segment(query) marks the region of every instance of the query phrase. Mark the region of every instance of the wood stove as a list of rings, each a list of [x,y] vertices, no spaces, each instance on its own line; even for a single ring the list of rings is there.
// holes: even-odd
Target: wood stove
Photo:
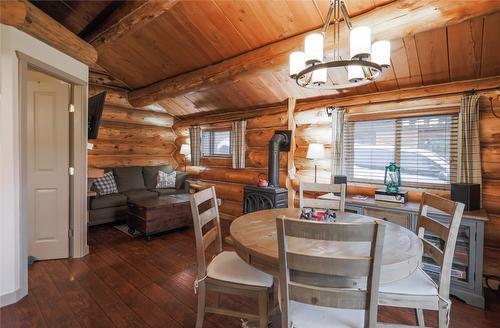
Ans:
[[[248,213],[261,210],[275,208],[287,208],[287,189],[279,187],[279,154],[282,150],[288,152],[290,149],[291,131],[276,131],[274,135],[269,142],[268,173],[269,182],[267,187],[249,186],[245,186],[244,191],[243,212]]]

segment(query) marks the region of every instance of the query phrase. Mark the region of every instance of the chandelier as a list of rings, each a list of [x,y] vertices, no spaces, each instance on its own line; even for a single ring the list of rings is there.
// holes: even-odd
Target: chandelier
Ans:
[[[294,79],[299,86],[307,88],[315,88],[325,90],[331,90],[351,88],[371,83],[379,78],[384,70],[390,66],[390,41],[378,41],[371,44],[371,29],[367,26],[352,27],[344,0],[331,0],[328,12],[322,32],[308,35],[305,39],[304,52],[296,51],[291,53],[289,59],[290,77]],[[350,34],[350,59],[343,59],[340,53],[340,18],[341,14]],[[323,56],[324,42],[327,30],[333,19],[333,60],[325,61]],[[333,70],[339,70],[343,74],[338,74]]]

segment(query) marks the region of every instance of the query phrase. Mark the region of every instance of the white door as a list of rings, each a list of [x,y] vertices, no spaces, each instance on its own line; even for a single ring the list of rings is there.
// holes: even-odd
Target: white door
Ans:
[[[28,255],[40,260],[47,259],[65,258],[69,256],[69,177],[68,173],[69,159],[69,116],[68,109],[70,98],[70,85],[62,81],[37,71],[29,70],[28,75],[27,98],[27,127],[26,132],[28,207]]]

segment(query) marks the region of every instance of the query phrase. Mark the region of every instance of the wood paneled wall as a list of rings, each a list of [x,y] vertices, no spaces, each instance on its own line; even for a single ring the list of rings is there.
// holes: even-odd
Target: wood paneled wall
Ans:
[[[267,176],[268,154],[268,143],[276,130],[287,130],[287,114],[285,106],[279,112],[274,108],[268,112],[264,111],[260,116],[252,117],[247,119],[246,146],[246,169],[232,169],[232,158],[202,158],[199,166],[193,166],[187,161],[187,171],[191,173],[190,181],[206,186],[215,185],[217,197],[221,199],[220,213],[222,221],[223,233],[227,235],[230,222],[243,213],[243,189],[245,185],[256,185],[261,174]],[[180,146],[184,143],[189,144],[189,138],[188,125],[183,124],[178,127],[174,126],[174,130],[177,136],[175,143],[178,149],[174,152],[174,156],[182,168],[185,157],[179,154]],[[286,153],[282,153],[280,159],[280,185],[285,187],[287,160]],[[218,126],[222,123],[210,123],[201,125],[208,128]],[[235,116],[234,120],[239,119]]]
[[[127,92],[122,90],[109,88],[97,85],[89,85],[89,96],[94,95],[103,91],[107,91],[105,106],[101,119],[101,124],[97,139],[88,141],[94,144],[93,149],[88,151],[88,167],[100,167],[143,166],[166,164],[170,164],[176,167],[177,163],[173,156],[176,147],[174,143],[176,136],[172,128],[174,121],[173,117],[166,113],[153,110],[133,108],[127,101]]]

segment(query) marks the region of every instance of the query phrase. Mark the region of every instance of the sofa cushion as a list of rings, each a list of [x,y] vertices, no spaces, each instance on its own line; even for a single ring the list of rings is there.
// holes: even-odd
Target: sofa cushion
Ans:
[[[169,173],[173,172],[173,169],[171,165],[159,165],[157,166],[147,166],[143,167],[143,170],[144,182],[147,189],[151,189],[156,188],[158,171],[161,170],[162,172]]]
[[[179,194],[184,192],[183,190],[179,190],[175,188],[162,188],[164,189],[155,188],[150,190],[153,191],[157,193],[161,196],[162,195],[168,195]]]
[[[139,200],[151,198],[156,198],[158,197],[158,193],[143,189],[141,190],[133,190],[124,192],[127,198],[127,201],[132,202]]]
[[[176,180],[176,184],[175,182],[176,189],[184,189],[185,181],[189,175],[189,173],[185,172],[181,172],[177,171]]]
[[[132,190],[145,189],[144,180],[142,172],[142,167],[121,167],[119,168],[114,168],[114,172],[115,178],[119,192],[123,192]]]
[[[91,198],[90,203],[90,209],[99,209],[112,207],[125,206],[127,203],[127,197],[123,194],[118,193],[114,193],[114,194],[103,195],[98,197]]]
[[[118,192],[117,185],[112,171],[106,173],[101,177],[97,178],[93,181],[92,188],[94,190],[100,195],[103,195],[114,194]]]

